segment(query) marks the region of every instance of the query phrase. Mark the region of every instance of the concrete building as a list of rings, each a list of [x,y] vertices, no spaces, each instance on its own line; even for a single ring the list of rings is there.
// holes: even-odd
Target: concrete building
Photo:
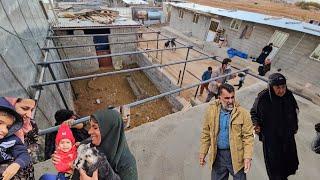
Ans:
[[[40,6],[39,1],[35,0],[30,0],[26,1],[20,0],[3,0],[0,4],[0,41],[1,39],[0,50],[1,55],[0,58],[0,92],[1,96],[9,96],[25,98],[34,98],[35,89],[30,86],[38,81],[41,69],[37,64],[38,63],[43,62],[45,52],[40,49],[45,47],[47,42],[46,38],[48,34],[49,24]],[[61,99],[55,86],[49,86],[44,88],[38,101],[38,106],[35,119],[40,129],[46,128],[52,126],[54,123],[54,111],[65,108]],[[73,110],[73,98],[69,82],[60,86],[69,107]],[[69,77],[61,64],[52,66],[53,71],[58,79],[67,78]],[[55,59],[59,59],[58,53],[55,51],[50,51],[47,61],[51,61]],[[45,73],[44,80],[47,81],[53,80],[47,68]],[[53,44],[50,40],[47,45],[53,46]]]
[[[95,34],[109,34],[128,33],[132,33],[136,32],[140,25],[128,18],[118,17],[113,23],[109,24],[101,24],[97,22],[72,20],[69,18],[59,18],[59,24],[54,27],[56,35],[71,35],[88,34],[86,35]],[[67,66],[72,76],[76,76],[91,73],[97,71],[101,66],[105,66],[112,65],[116,69],[122,69],[123,65],[133,63],[133,56],[120,56],[104,59],[101,58],[97,60],[85,61],[68,63]],[[90,56],[103,55],[114,53],[119,53],[123,52],[136,51],[136,43],[129,43],[125,44],[115,44],[95,47],[91,46],[87,47],[83,47],[82,50],[75,48],[65,49],[61,53],[63,56],[63,58],[70,58]],[[56,44],[61,45],[79,45],[86,44],[103,43],[107,43],[128,42],[137,40],[137,37],[134,33],[129,35],[115,36],[100,36],[84,37],[75,37],[57,40]]]
[[[317,72],[320,67],[320,26],[315,25],[291,19],[276,17],[255,13],[237,10],[228,10],[216,8],[190,3],[170,3],[164,6],[165,10],[166,20],[170,23],[170,27],[182,33],[186,36],[198,40],[196,44],[205,50],[209,52],[216,48],[219,40],[219,30],[225,29],[224,35],[227,41],[227,46],[248,54],[248,57],[258,57],[263,47],[272,42],[274,45],[273,51],[268,58],[272,59],[272,69],[276,69],[281,68],[284,73],[295,79],[303,85],[307,83],[320,87],[320,74]]]

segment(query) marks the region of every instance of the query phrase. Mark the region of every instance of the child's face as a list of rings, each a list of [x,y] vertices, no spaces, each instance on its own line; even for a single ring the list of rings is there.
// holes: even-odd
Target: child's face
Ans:
[[[67,139],[63,139],[61,140],[60,141],[58,147],[61,151],[65,152],[69,152],[71,149],[73,145],[72,144],[71,140]]]
[[[0,139],[3,139],[8,133],[8,129],[12,126],[13,122],[13,116],[10,116],[12,115],[5,113],[7,112],[0,111]]]

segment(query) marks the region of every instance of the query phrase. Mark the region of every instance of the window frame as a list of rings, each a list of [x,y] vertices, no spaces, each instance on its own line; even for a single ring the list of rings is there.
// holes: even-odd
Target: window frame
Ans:
[[[313,51],[310,55],[309,58],[313,60],[318,61],[320,62],[320,44],[318,44],[318,45]],[[313,56],[316,52],[316,50],[319,54],[318,53],[318,58],[313,57]]]
[[[197,24],[199,20],[199,16],[200,17],[198,13],[194,13],[192,22],[195,24]]]
[[[183,19],[184,15],[184,11],[181,9],[179,9],[178,15],[179,19]]]
[[[231,22],[229,27],[230,29],[235,31],[239,31],[242,23],[242,20],[237,19],[233,18]],[[238,29],[237,29],[231,26],[235,23],[234,22],[237,24],[238,22]]]

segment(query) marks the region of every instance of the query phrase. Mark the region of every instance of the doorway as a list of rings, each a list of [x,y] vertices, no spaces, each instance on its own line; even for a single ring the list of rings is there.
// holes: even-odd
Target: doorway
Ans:
[[[215,42],[215,39],[218,39],[216,38],[217,34],[217,31],[219,27],[220,22],[219,21],[215,19],[211,19],[211,20],[210,24],[209,29],[206,40],[208,42]]]
[[[269,59],[273,60],[275,56],[278,52],[280,48],[281,48],[288,38],[289,36],[289,34],[281,31],[276,30],[269,41],[269,43],[267,44],[273,43],[273,48],[271,52],[267,58],[268,59]]]
[[[110,46],[107,44],[105,45],[103,45],[95,46],[96,53],[98,56],[101,55],[105,55],[110,54]],[[88,30],[84,30],[84,34],[110,34],[110,29],[86,29]],[[112,66],[112,61],[111,57],[106,57],[104,58],[98,58],[99,67],[107,67]],[[93,41],[96,45],[98,43],[108,43],[109,41],[108,36],[93,36]]]

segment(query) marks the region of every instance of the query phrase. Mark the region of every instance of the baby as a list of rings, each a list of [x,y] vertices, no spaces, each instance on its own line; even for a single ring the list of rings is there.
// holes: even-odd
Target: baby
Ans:
[[[18,178],[23,178],[23,175],[18,173],[19,169],[22,169],[28,166],[31,162],[31,158],[28,153],[27,148],[22,142],[14,133],[18,131],[18,130],[22,128],[23,122],[22,118],[14,109],[4,98],[0,98],[0,166],[0,171],[3,180],[9,180],[15,176]]]
[[[56,167],[56,168],[59,173],[58,176],[64,176],[65,172],[70,174],[72,173],[72,169],[73,163],[77,156],[77,149],[75,143],[75,139],[73,135],[71,130],[67,124],[62,124],[59,128],[55,141],[56,145],[56,153],[60,158],[60,162],[54,166]]]

